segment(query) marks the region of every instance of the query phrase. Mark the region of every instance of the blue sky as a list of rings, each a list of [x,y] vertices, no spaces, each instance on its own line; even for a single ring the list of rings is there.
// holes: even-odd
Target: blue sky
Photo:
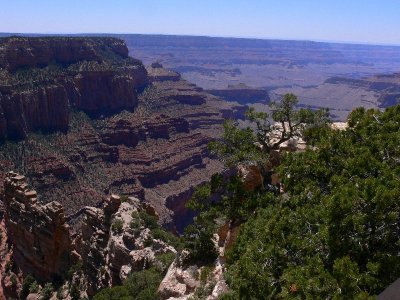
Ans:
[[[400,44],[400,0],[139,0],[0,0],[0,32],[47,33],[149,33],[269,38],[344,41],[383,44]]]

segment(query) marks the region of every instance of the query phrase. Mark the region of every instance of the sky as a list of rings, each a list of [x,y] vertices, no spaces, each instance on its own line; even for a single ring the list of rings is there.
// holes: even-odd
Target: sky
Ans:
[[[400,0],[0,0],[0,32],[27,33],[128,33],[194,35],[286,39],[384,44],[400,45]]]

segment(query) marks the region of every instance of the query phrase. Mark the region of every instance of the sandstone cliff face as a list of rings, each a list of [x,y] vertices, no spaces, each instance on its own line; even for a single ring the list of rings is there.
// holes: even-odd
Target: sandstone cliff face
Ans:
[[[33,274],[41,279],[50,281],[56,278],[62,278],[70,265],[70,260],[71,242],[69,232],[69,226],[65,223],[64,210],[62,205],[55,201],[44,205],[38,204],[36,192],[28,189],[25,177],[11,172],[6,177],[4,190],[5,216],[5,222],[8,236],[13,246],[13,257],[15,261],[24,274]]]
[[[6,137],[18,139],[25,138],[29,131],[42,129],[47,130],[57,130],[66,131],[68,128],[69,115],[68,110],[68,98],[65,90],[60,84],[48,84],[50,85],[40,87],[35,90],[26,91],[18,93],[1,93],[1,86],[0,89],[0,140]]]
[[[121,40],[109,38],[7,38],[0,40],[0,113],[0,139],[10,138],[21,139],[26,137],[29,131],[41,130],[46,131],[67,131],[69,123],[69,107],[75,107],[95,116],[117,112],[123,109],[132,110],[137,106],[137,90],[142,88],[146,85],[148,80],[146,70],[140,61],[128,58],[128,51],[125,44]]]

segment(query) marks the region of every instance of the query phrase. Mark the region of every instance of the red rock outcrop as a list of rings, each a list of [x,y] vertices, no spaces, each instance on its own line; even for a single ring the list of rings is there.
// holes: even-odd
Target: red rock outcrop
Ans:
[[[65,271],[69,269],[70,263],[71,239],[70,241],[69,227],[65,221],[64,210],[61,204],[54,201],[44,205],[37,202],[37,196],[36,192],[28,188],[25,177],[12,172],[10,172],[6,178],[3,198],[5,206],[5,221],[8,237],[13,246],[13,259],[24,274],[33,274],[40,279],[50,281],[64,276]]]
[[[0,139],[10,138],[21,139],[26,137],[29,131],[67,131],[69,123],[69,107],[75,107],[95,116],[117,112],[124,109],[133,110],[137,105],[137,90],[143,88],[148,82],[147,72],[142,63],[138,61],[128,57],[128,51],[123,41],[111,38],[31,38],[13,37],[0,39],[0,116]]]
[[[69,106],[67,93],[64,87],[59,84],[49,84],[33,90],[29,90],[21,92],[4,93],[0,86],[0,139],[4,139],[5,137],[18,139],[25,138],[28,132],[40,129],[46,131],[58,130],[65,131],[68,129],[69,117]]]
[[[0,254],[3,260],[0,266],[1,272],[6,269],[5,262],[10,262],[14,269],[23,271],[21,275],[32,275],[40,282],[63,280],[70,280],[69,285],[76,281],[73,273],[72,278],[65,277],[73,265],[80,274],[78,279],[84,283],[81,288],[83,293],[92,296],[103,288],[119,284],[132,272],[140,271],[154,263],[157,255],[169,252],[176,253],[175,249],[163,241],[153,237],[151,229],[147,228],[140,214],[148,212],[156,216],[158,215],[149,203],[142,203],[136,198],[130,197],[122,202],[120,196],[112,195],[103,201],[96,207],[86,207],[82,209],[80,227],[75,233],[71,232],[64,216],[62,205],[54,201],[47,204],[40,204],[37,199],[36,191],[30,190],[26,182],[26,178],[13,172],[9,172],[5,180],[5,187],[2,197],[5,204],[5,223],[0,223],[1,234],[0,247]],[[0,300],[3,295],[18,297],[18,288],[11,277],[17,277],[8,266],[9,269],[0,275]],[[18,275],[18,281],[22,282],[23,277]],[[8,241],[11,250],[5,245]],[[79,264],[83,268],[76,268]]]
[[[239,164],[237,168],[239,177],[243,180],[244,188],[249,191],[253,191],[257,188],[262,188],[263,186],[263,182],[264,180],[259,167],[257,165],[253,164]]]

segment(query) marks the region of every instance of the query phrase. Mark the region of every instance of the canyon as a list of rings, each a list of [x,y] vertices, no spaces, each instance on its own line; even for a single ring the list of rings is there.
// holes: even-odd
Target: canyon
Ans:
[[[168,68],[181,73],[182,77],[227,100],[232,97],[238,101],[262,111],[266,99],[276,101],[289,91],[298,95],[300,106],[315,108],[329,108],[333,119],[337,121],[344,121],[351,110],[360,106],[368,108],[383,108],[393,105],[393,91],[400,83],[399,77],[395,74],[400,71],[400,46],[365,45],[325,42],[261,39],[159,35],[119,35],[127,44],[130,52],[136,54],[145,64],[155,61],[159,61]],[[268,95],[259,94],[256,98],[250,96],[256,91],[262,91]],[[382,81],[386,81],[386,87],[376,88]],[[241,97],[244,91],[247,97]]]
[[[225,119],[243,119],[247,107],[236,102],[228,102],[183,79],[179,73],[166,69],[158,61],[146,67],[138,60],[131,58],[124,41],[114,38],[99,38],[63,37],[47,38],[9,37],[0,40],[0,199],[1,242],[0,250],[3,263],[0,265],[1,297],[26,297],[23,282],[31,275],[43,285],[49,281],[61,289],[64,298],[75,292],[78,286],[80,295],[91,297],[103,288],[121,284],[131,272],[138,272],[151,265],[167,267],[159,255],[176,254],[175,248],[159,238],[146,225],[147,213],[171,232],[182,233],[195,214],[185,207],[195,188],[215,173],[223,171],[223,164],[209,155],[208,143],[221,136]],[[162,292],[166,299],[175,292],[167,291]]]
[[[114,34],[110,36],[124,40],[131,56],[140,59],[146,66],[156,62],[169,70],[178,72],[181,78],[193,83],[207,91],[229,101],[233,99],[239,103],[248,105],[260,110],[264,109],[264,103],[269,100],[276,101],[289,91],[297,94],[301,106],[314,108],[329,107],[332,118],[336,121],[345,121],[348,114],[352,109],[361,106],[368,108],[386,108],[394,101],[385,101],[384,98],[391,97],[391,92],[386,89],[371,89],[362,84],[353,84],[356,80],[378,82],[380,77],[392,77],[391,90],[399,83],[397,74],[400,68],[400,47],[387,45],[352,44],[328,42],[262,39],[164,35]],[[102,34],[94,34],[93,37],[106,37]],[[2,36],[11,36],[6,33]]]
[[[178,236],[192,221],[195,213],[185,207],[196,187],[209,180],[213,174],[224,172],[224,164],[209,154],[208,143],[220,137],[226,119],[242,121],[249,106],[260,108],[288,92],[298,93],[301,107],[329,107],[335,120],[343,120],[354,106],[381,108],[397,104],[400,96],[400,75],[393,72],[400,64],[397,47],[378,48],[386,54],[377,60],[362,46],[347,47],[338,45],[305,42],[251,41],[220,39],[120,35],[125,41],[115,37],[8,37],[0,39],[0,251],[2,261],[0,268],[0,296],[18,298],[24,278],[31,274],[42,283],[54,281],[65,290],[63,298],[68,300],[73,286],[80,286],[80,296],[91,297],[103,288],[119,285],[132,273],[154,266],[161,268],[165,276],[157,292],[162,299],[176,298],[187,299],[200,285],[201,268],[197,266],[182,266],[180,259],[184,256],[170,241],[159,238],[161,228],[145,223],[149,218]],[[207,299],[217,299],[226,289],[223,273],[224,251],[232,245],[239,229],[228,223],[221,224],[215,239],[221,254],[213,266],[212,281],[205,284],[213,294]],[[239,165],[239,173],[248,191],[264,185],[264,179],[256,165]],[[305,144],[296,140],[295,150],[287,142],[266,165],[270,174],[280,159],[280,151],[304,150]],[[278,67],[287,72],[287,78],[276,73],[273,78],[258,70],[267,67],[273,72]],[[321,65],[332,65],[332,72],[321,71]],[[293,76],[304,76],[304,81],[293,83]],[[280,179],[273,173],[271,184],[277,185]],[[165,264],[163,255],[169,255],[175,259]],[[177,57],[190,46],[187,56]],[[356,64],[358,72],[349,72]],[[305,76],[313,67],[315,72]]]
[[[41,194],[39,200],[46,203],[56,198],[64,207],[67,220],[74,224],[79,218],[83,206],[99,204],[110,193],[136,197],[153,205],[160,216],[160,222],[172,229],[181,232],[192,216],[185,207],[185,202],[189,199],[193,189],[214,173],[222,170],[222,164],[208,156],[207,143],[221,134],[223,121],[228,118],[242,118],[247,107],[234,103],[228,103],[204,91],[200,88],[182,79],[178,73],[165,69],[159,64],[153,64],[146,69],[141,62],[128,56],[128,50],[123,41],[113,38],[24,38],[10,37],[1,41],[0,55],[2,82],[0,98],[2,133],[1,137],[5,141],[0,152],[2,179],[7,171],[14,170],[24,174],[33,188]]]

